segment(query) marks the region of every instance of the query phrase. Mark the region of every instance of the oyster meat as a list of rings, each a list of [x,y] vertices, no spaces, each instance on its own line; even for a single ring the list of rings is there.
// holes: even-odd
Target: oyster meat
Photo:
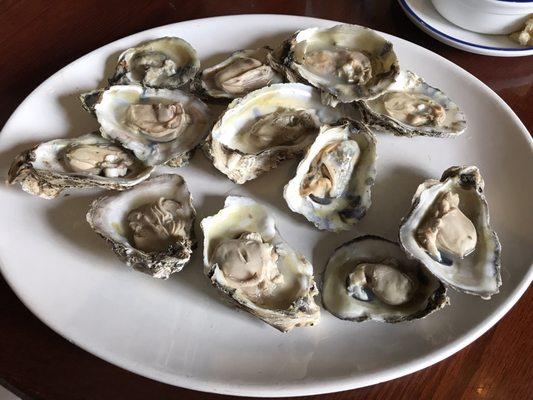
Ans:
[[[210,120],[208,108],[205,104],[195,97],[179,90],[156,89],[144,88],[138,85],[117,85],[102,91],[94,107],[95,114],[101,126],[101,132],[103,136],[119,142],[125,147],[132,150],[138,158],[148,165],[157,165],[165,163],[170,166],[177,167],[184,165],[188,162],[194,150],[207,134],[210,127]]]
[[[437,137],[456,137],[466,130],[466,119],[464,114],[456,103],[455,103],[440,90],[429,85],[420,77],[412,72],[402,70],[394,83],[379,97],[369,100],[359,101],[358,104],[366,122],[377,130],[389,131],[395,134],[404,136],[423,135]]]
[[[393,83],[399,71],[398,61],[395,53],[392,44],[371,29],[353,25],[339,25],[329,28],[311,28],[296,32],[285,44],[280,53],[280,59],[277,65],[281,64],[287,72],[287,79],[292,80],[296,77],[324,91],[324,102],[334,105],[338,102],[349,103],[356,100],[372,98],[378,96]]]
[[[267,47],[263,47],[256,50],[242,50],[234,52],[225,60],[211,67],[204,69],[199,76],[194,85],[195,89],[202,97],[221,98],[226,98],[231,99],[243,96],[250,92],[271,84],[284,82],[282,76],[271,67],[267,62],[266,57],[272,50]]]
[[[189,82],[196,74],[200,67],[200,61],[194,48],[186,41],[177,37],[165,37],[148,41],[124,51],[119,57],[115,73],[109,81],[110,85],[119,85],[136,83],[148,87],[162,89],[175,89]]]
[[[8,173],[8,183],[14,184],[19,183],[24,191],[47,199],[56,198],[65,188],[80,188],[101,187],[111,189],[122,190],[138,184],[149,177],[154,168],[145,165],[129,151],[95,133],[90,133],[73,139],[57,139],[42,143],[18,155],[13,162]]]
[[[320,310],[314,299],[318,292],[313,276],[313,266],[300,254],[291,248],[278,234],[273,218],[265,207],[248,198],[229,195],[225,202],[224,208],[215,215],[204,219],[201,224],[204,235],[204,272],[214,286],[227,296],[238,306],[279,330],[285,332],[299,326],[311,326],[319,322]]]
[[[322,301],[325,308],[338,318],[358,322],[369,320],[393,323],[422,318],[443,307],[449,303],[444,285],[418,262],[407,258],[398,244],[376,236],[360,236],[342,245],[335,250],[325,269],[322,291]]]
[[[462,167],[456,166],[450,168],[443,173],[441,180],[428,180],[419,186],[413,198],[412,208],[407,216],[402,221],[399,234],[400,242],[408,255],[420,261],[437,277],[449,286],[459,291],[480,296],[487,299],[498,292],[501,284],[500,267],[500,258],[501,246],[497,236],[490,226],[488,206],[483,192],[484,183],[477,166]]]
[[[167,279],[172,273],[179,272],[190,259],[195,242],[193,226],[196,213],[184,179],[178,174],[164,174],[153,177],[130,190],[113,195],[100,197],[93,202],[87,216],[87,220],[93,230],[108,242],[115,254],[130,267],[160,279]]]
[[[371,188],[374,183],[376,174],[376,141],[373,135],[364,125],[347,122],[337,126],[323,125],[317,137],[298,166],[294,178],[289,181],[284,190],[284,197],[290,209],[303,215],[318,228],[333,231],[347,230],[360,219],[364,216],[371,203]]]
[[[319,131],[320,126],[324,123],[334,123],[343,117],[343,111],[321,104],[319,92],[309,86],[296,83],[276,84],[256,90],[241,98],[233,100],[213,128],[204,145],[205,154],[212,160],[215,167],[236,183],[241,184],[256,177],[262,173],[273,169],[282,161],[299,155],[312,143]]]
[[[533,46],[533,14],[530,14],[527,19],[522,29],[509,35],[508,38],[523,46],[529,46],[529,47]]]

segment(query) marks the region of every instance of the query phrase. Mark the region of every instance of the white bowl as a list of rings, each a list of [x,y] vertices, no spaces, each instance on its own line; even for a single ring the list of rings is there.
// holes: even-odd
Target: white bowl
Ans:
[[[471,31],[487,34],[508,34],[521,29],[524,25],[529,14],[533,13],[533,1],[524,1],[520,2],[505,0],[431,0],[434,6],[441,15],[449,21],[458,26]]]

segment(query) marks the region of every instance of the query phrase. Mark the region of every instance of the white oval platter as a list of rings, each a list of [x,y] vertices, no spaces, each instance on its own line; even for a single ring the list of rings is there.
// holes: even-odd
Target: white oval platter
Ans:
[[[357,235],[367,233],[395,239],[400,219],[408,211],[410,200],[418,184],[428,178],[437,178],[450,165],[471,164],[479,166],[485,179],[493,226],[500,235],[503,248],[503,287],[491,301],[451,292],[452,305],[420,321],[393,325],[368,322],[358,324],[338,320],[324,310],[319,325],[282,334],[267,325],[227,306],[202,274],[200,246],[191,264],[167,281],[160,281],[127,269],[88,227],[84,217],[90,203],[101,191],[78,191],[51,201],[30,196],[16,187],[0,186],[0,264],[3,275],[24,304],[48,326],[82,348],[116,365],[162,382],[203,391],[241,395],[270,396],[306,395],[350,389],[385,381],[419,370],[439,361],[468,345],[492,326],[512,307],[531,282],[533,214],[531,210],[533,158],[530,134],[509,107],[482,82],[449,61],[421,47],[390,35],[403,68],[413,70],[441,89],[463,107],[468,119],[467,133],[456,139],[378,137],[378,173],[370,212],[353,231],[337,235],[317,231],[300,216],[290,213],[280,193],[294,170],[296,162],[286,162],[274,171],[240,187],[225,179],[198,151],[191,165],[179,171],[187,180],[201,218],[217,212],[227,194],[246,194],[263,202],[274,211],[281,234],[312,261],[318,276],[334,248]],[[335,25],[333,21],[281,15],[243,15],[188,21],[144,31],[109,44],[73,62],[46,80],[21,104],[0,133],[0,171],[5,177],[12,156],[30,145],[54,138],[76,136],[98,128],[95,120],[80,108],[78,94],[102,85],[111,72],[119,52],[142,41],[167,35],[179,36],[190,42],[198,51],[204,65],[222,58],[225,53],[266,44],[275,45],[295,30],[308,27]]]

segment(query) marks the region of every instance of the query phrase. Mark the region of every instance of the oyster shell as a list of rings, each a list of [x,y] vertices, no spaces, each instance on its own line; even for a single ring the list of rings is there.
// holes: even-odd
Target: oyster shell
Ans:
[[[87,221],[94,231],[106,240],[118,257],[130,267],[159,279],[167,279],[172,273],[179,272],[190,259],[195,242],[193,227],[196,212],[193,205],[191,196],[183,178],[176,174],[164,174],[153,177],[130,190],[113,195],[105,195],[95,200],[87,214]]]
[[[330,28],[310,28],[296,32],[287,42],[281,52],[281,58],[278,64],[284,65],[286,71],[291,70],[287,74],[287,79],[293,80],[295,76],[322,90],[325,94],[323,100],[328,104],[334,105],[338,102],[347,103],[362,99],[372,98],[379,95],[393,83],[399,71],[398,61],[393,49],[392,44],[371,29],[353,25],[338,25]]]
[[[342,111],[321,104],[319,92],[309,86],[296,83],[276,84],[259,89],[231,102],[212,130],[204,144],[204,152],[212,160],[215,167],[236,183],[241,184],[258,176],[262,173],[273,169],[282,161],[299,155],[311,144],[318,133],[320,125],[324,123],[335,123],[343,117]]]
[[[371,188],[375,181],[376,169],[376,141],[373,135],[367,128],[360,124],[347,122],[341,125],[335,126],[323,125],[317,137],[298,166],[294,177],[289,181],[284,190],[284,197],[290,209],[303,215],[319,229],[334,231],[347,230],[360,219],[364,216],[371,203]]]
[[[313,299],[318,293],[314,279],[312,265],[300,254],[291,248],[280,236],[276,229],[274,219],[265,207],[248,198],[229,195],[225,202],[224,208],[213,216],[205,218],[201,223],[204,234],[204,272],[214,286],[231,299],[236,305],[281,331],[286,332],[298,326],[311,326],[318,322],[320,310]]]
[[[200,67],[200,61],[194,48],[186,41],[177,37],[165,37],[148,41],[126,50],[119,56],[115,74],[109,81],[110,85],[117,85],[137,83],[147,87],[163,89],[175,89],[185,84],[195,76]]]
[[[65,188],[80,188],[101,187],[111,189],[122,190],[138,184],[149,177],[154,168],[145,165],[129,151],[102,137],[96,133],[90,133],[73,139],[57,139],[42,143],[21,153],[14,159],[8,174],[8,183],[12,184],[19,183],[24,191],[48,199],[56,198]]]
[[[272,50],[267,47],[263,47],[256,50],[241,50],[233,53],[223,61],[213,66],[203,70],[195,81],[195,91],[203,97],[220,98],[224,98],[231,99],[244,96],[248,93],[265,86],[272,84],[284,82],[282,76],[271,67],[267,62],[266,57]]]
[[[186,164],[192,155],[193,151],[207,134],[211,123],[207,106],[201,101],[195,97],[179,90],[156,89],[144,88],[138,85],[117,85],[102,91],[94,107],[96,117],[101,126],[100,130],[103,136],[118,141],[125,147],[132,150],[139,159],[149,165],[157,165],[165,163],[175,168]]]
[[[429,85],[420,77],[410,71],[402,70],[396,80],[383,94],[376,98],[357,102],[366,122],[377,130],[389,131],[397,135],[405,136],[422,135],[438,137],[451,137],[458,136],[466,130],[466,117],[457,104],[455,103],[440,90]]]
[[[398,244],[380,237],[368,235],[359,237],[342,245],[335,250],[325,269],[322,291],[322,302],[325,308],[338,318],[360,322],[367,320],[393,323],[422,318],[443,307],[449,303],[444,285],[418,262],[407,258]]]
[[[497,293],[501,284],[500,267],[501,246],[497,236],[490,226],[488,206],[483,192],[484,183],[477,166],[456,166],[448,169],[443,173],[441,180],[427,180],[419,186],[413,198],[411,211],[401,222],[399,235],[400,243],[408,255],[420,261],[437,277],[452,288],[469,294],[478,295],[486,299]]]

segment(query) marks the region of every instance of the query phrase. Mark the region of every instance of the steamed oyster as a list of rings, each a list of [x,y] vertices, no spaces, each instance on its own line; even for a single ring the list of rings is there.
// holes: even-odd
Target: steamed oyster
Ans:
[[[178,167],[187,163],[196,147],[207,135],[210,124],[208,109],[206,105],[194,96],[178,90],[154,89],[144,88],[138,85],[118,85],[102,90],[94,107],[95,114],[101,126],[102,135],[119,142],[125,147],[132,150],[139,159],[149,165],[156,165],[165,163],[171,166]]]
[[[125,189],[141,182],[149,177],[154,167],[146,166],[129,151],[102,137],[96,133],[91,133],[72,139],[58,139],[42,143],[18,155],[13,162],[8,173],[8,184],[20,183],[23,190],[31,194],[49,199],[54,198],[60,194],[63,189],[71,187],[78,188],[100,187],[119,190]]]
[[[456,166],[450,168],[443,173],[441,180],[428,180],[419,186],[413,198],[412,210],[402,221],[399,234],[400,242],[407,254],[423,263],[432,273],[446,284],[459,291],[480,296],[486,300],[497,293],[501,284],[500,267],[500,257],[501,247],[496,233],[490,228],[488,206],[483,193],[484,183],[477,166],[461,167]]]
[[[310,86],[294,83],[290,84],[276,84],[259,89],[231,102],[212,130],[204,145],[205,154],[212,159],[214,166],[236,183],[241,184],[256,177],[262,173],[273,169],[282,161],[299,155],[312,143],[323,123],[334,123],[342,117],[342,111],[321,104],[318,92]]]
[[[293,250],[279,235],[276,229],[274,220],[265,207],[248,198],[235,196],[231,196],[226,199],[224,208],[215,215],[204,219],[201,223],[204,234],[204,272],[214,286],[221,291],[241,308],[281,331],[286,332],[297,326],[311,326],[318,322],[320,311],[313,298],[319,293],[314,282],[312,265],[300,254]]]
[[[322,301],[325,308],[338,318],[360,322],[370,320],[393,323],[422,318],[448,304],[445,286],[417,261],[408,259],[398,244],[376,236],[362,236],[344,244],[335,250],[325,269],[322,293]]]
[[[330,28],[311,28],[296,32],[287,42],[281,53],[280,64],[290,71],[286,77],[290,80],[294,79],[294,75],[316,87],[324,91],[324,102],[334,105],[338,102],[348,103],[356,100],[372,98],[379,95],[393,83],[399,71],[398,61],[393,49],[392,44],[370,29],[352,25],[338,25]]]
[[[194,77],[200,67],[200,62],[195,50],[189,43],[179,37],[165,37],[148,41],[124,51],[119,57],[115,73],[109,81],[110,85],[138,83],[152,88],[175,89],[185,84]]]
[[[234,52],[225,60],[211,67],[204,69],[195,82],[195,88],[202,96],[216,98],[226,98],[231,99],[243,96],[250,92],[268,85],[276,83],[281,83],[283,80],[280,74],[267,64],[266,58],[271,49],[267,47],[263,47],[256,50],[242,50]]]
[[[294,178],[289,181],[284,190],[284,197],[290,209],[303,215],[318,228],[333,231],[347,230],[360,219],[364,216],[371,203],[371,187],[374,183],[376,172],[375,166],[376,158],[376,141],[371,132],[362,125],[347,122],[337,126],[322,126],[319,134],[298,166]]]
[[[117,256],[129,266],[156,278],[165,279],[175,272],[179,272],[190,259],[194,242],[193,224],[196,213],[184,179],[178,174],[164,174],[149,179],[130,190],[109,196],[102,196],[93,202],[87,216],[87,220],[93,230],[108,242]]]
[[[381,95],[374,99],[357,102],[367,123],[379,130],[390,131],[395,134],[404,136],[423,135],[438,137],[448,137],[461,135],[466,128],[466,121],[465,116],[458,106],[440,90],[429,85],[420,77],[409,71],[401,71],[395,82]]]

